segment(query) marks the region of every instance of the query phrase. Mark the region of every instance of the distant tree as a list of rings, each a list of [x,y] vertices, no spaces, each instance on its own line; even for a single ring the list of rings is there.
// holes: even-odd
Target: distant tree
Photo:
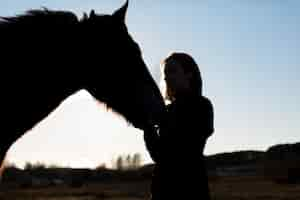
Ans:
[[[45,169],[46,167],[46,165],[45,164],[41,162],[38,162],[33,165],[33,169]]]
[[[52,169],[56,169],[63,168],[63,167],[57,164],[51,164],[47,166],[47,168]]]
[[[124,161],[122,156],[119,156],[116,161],[116,169],[119,170],[124,170]]]
[[[125,155],[119,155],[116,160],[113,160],[113,168],[117,169],[118,170],[130,170],[139,168],[141,165],[142,160],[141,155],[140,153],[136,153],[132,155],[129,154]]]
[[[125,169],[131,169],[132,163],[131,155],[129,153],[126,157],[125,164],[124,162],[125,167],[124,165]]]
[[[103,170],[107,169],[106,165],[107,164],[103,163],[99,165],[94,169],[99,170]]]
[[[33,164],[29,163],[31,162],[26,162],[24,168],[24,170],[32,170],[33,168]]]
[[[34,170],[45,169],[46,167],[46,165],[45,164],[41,162],[36,162],[35,164],[29,163],[31,162],[26,162],[25,167],[24,165],[24,170]]]
[[[18,168],[15,163],[6,161],[4,165],[6,169],[8,168],[12,168],[17,169]]]
[[[132,168],[135,169],[139,168],[141,165],[142,160],[141,155],[140,153],[136,153],[133,155],[132,162]]]

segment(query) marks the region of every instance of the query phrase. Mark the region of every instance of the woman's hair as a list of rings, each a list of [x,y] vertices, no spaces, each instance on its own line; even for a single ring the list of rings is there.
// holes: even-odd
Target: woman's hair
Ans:
[[[165,82],[164,78],[165,74],[164,73],[165,64],[172,60],[178,62],[183,69],[184,73],[191,73],[191,77],[190,81],[191,85],[191,90],[194,94],[192,95],[202,96],[202,80],[200,71],[198,66],[194,59],[189,55],[185,53],[175,52],[174,52],[162,61],[161,66],[162,74],[163,76],[161,81],[162,85],[163,94],[165,99],[168,100],[172,101],[174,98],[171,93]]]

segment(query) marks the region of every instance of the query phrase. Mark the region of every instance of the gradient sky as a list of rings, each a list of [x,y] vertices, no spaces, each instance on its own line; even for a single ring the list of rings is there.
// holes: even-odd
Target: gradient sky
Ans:
[[[299,90],[300,82],[300,24],[300,3],[296,0],[250,1],[227,0],[214,1],[200,0],[173,1],[167,0],[161,1],[131,0],[129,6],[126,20],[129,32],[139,44],[143,52],[143,56],[152,74],[159,83],[160,76],[159,62],[172,51],[183,51],[191,54],[199,65],[204,80],[204,95],[210,98],[215,107],[215,133],[208,141],[205,151],[205,155],[242,150],[266,150],[269,146],[280,143],[292,143],[300,141],[300,94]],[[92,168],[104,162],[109,166],[116,155],[140,152],[144,159],[144,163],[151,162],[144,146],[142,132],[130,126],[121,118],[99,106],[86,91],[81,91],[68,99],[47,118],[12,146],[8,154],[8,160],[15,163],[19,166],[23,166],[25,161],[35,162],[40,161],[49,164],[56,164],[74,167],[88,167]],[[110,14],[124,3],[124,0],[51,0],[29,0],[25,1],[11,0],[1,0],[0,5],[0,15],[4,16],[19,14],[30,8],[39,8],[43,6],[53,9],[72,10],[81,18],[83,12],[88,12],[94,8],[96,12]]]

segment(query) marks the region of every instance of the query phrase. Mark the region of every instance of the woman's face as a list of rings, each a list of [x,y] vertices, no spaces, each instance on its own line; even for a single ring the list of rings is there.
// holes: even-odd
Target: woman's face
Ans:
[[[169,60],[165,65],[164,71],[166,84],[167,86],[171,91],[172,95],[183,94],[184,94],[190,90],[190,80],[191,74],[187,73],[185,73],[180,63],[179,63],[174,60]]]

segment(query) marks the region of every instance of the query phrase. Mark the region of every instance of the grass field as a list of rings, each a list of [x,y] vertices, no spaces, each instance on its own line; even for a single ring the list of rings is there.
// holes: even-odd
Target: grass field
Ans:
[[[150,181],[145,181],[141,182],[137,182],[117,183],[85,185],[79,188],[61,187],[55,187],[35,189],[25,189],[5,191],[0,190],[0,200],[76,200],[99,200],[103,199],[118,200],[138,200],[147,199],[150,183]],[[218,179],[210,182],[211,194],[213,200],[300,200],[300,185],[287,185],[277,184],[258,177],[228,177],[226,178]]]

